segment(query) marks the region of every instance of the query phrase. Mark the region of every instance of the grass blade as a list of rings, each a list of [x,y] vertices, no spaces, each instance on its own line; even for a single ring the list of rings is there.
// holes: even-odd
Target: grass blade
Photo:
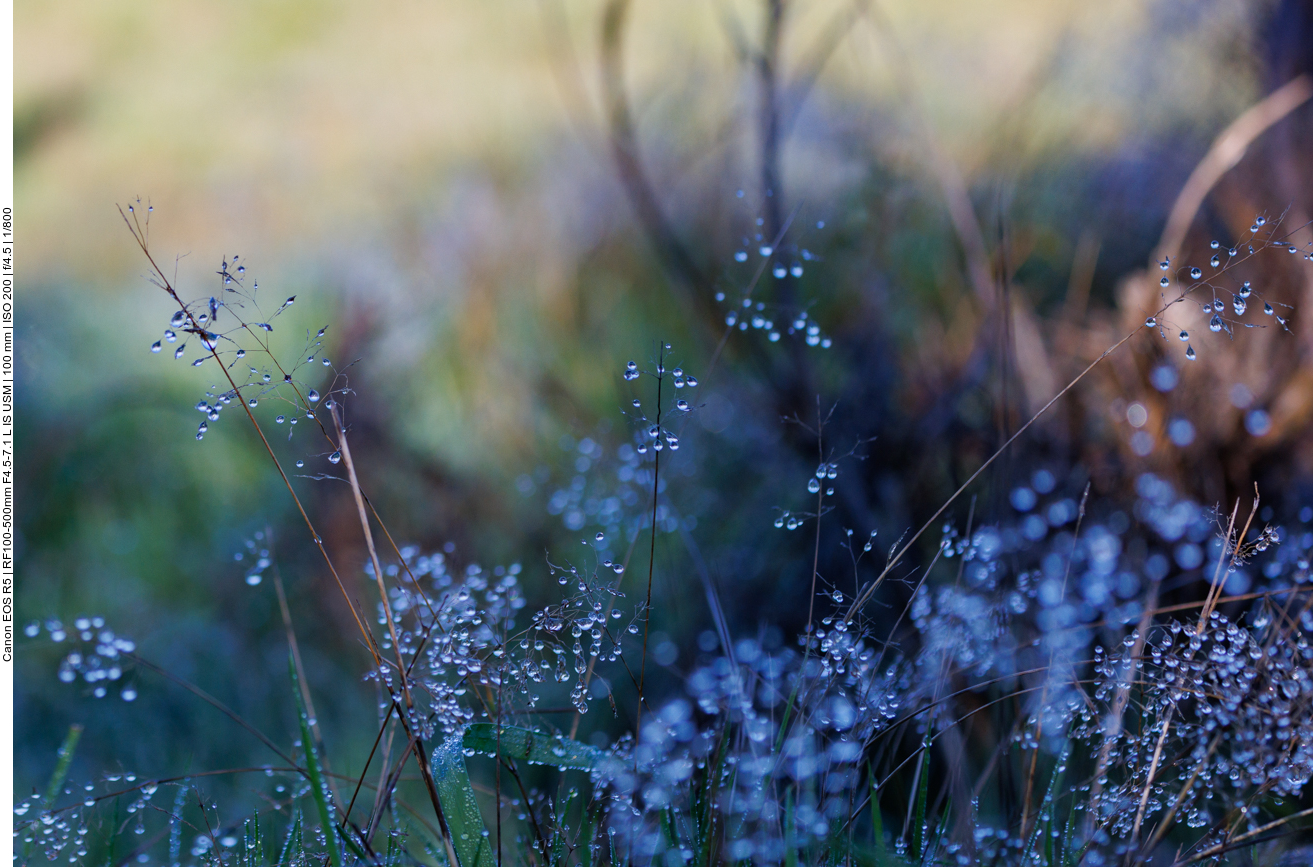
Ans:
[[[74,723],[69,729],[57,753],[57,762],[42,803],[42,808],[48,810],[53,806],[62,788],[83,730],[82,726]]]
[[[922,747],[923,751],[918,789],[916,796],[916,804],[915,825],[913,829],[914,846],[913,850],[914,858],[923,859],[925,852],[925,821],[927,806],[930,757],[930,739],[928,733]]]
[[[597,749],[560,736],[518,727],[502,726],[499,731],[493,723],[475,723],[449,737],[433,753],[432,772],[451,832],[453,845],[461,867],[493,867],[495,860],[466,766],[465,757],[471,752],[491,756],[500,756],[517,761],[566,769],[593,770],[606,755]]]
[[[41,804],[41,811],[47,811],[51,809],[59,795],[71,765],[72,759],[83,730],[82,726],[78,724],[72,724],[69,729],[57,753],[57,762]],[[31,842],[26,842],[23,848],[23,862],[27,863],[31,854]]]
[[[290,865],[304,861],[304,843],[301,811],[297,809],[276,863],[281,867],[290,867]]]
[[[294,658],[289,653],[289,668],[293,684],[293,692],[297,707],[304,753],[313,796],[325,837],[325,842],[331,864],[335,867],[342,867],[343,860],[336,825],[333,821],[324,780],[316,751],[306,708],[302,696]]]
[[[878,867],[885,867],[889,862],[882,821],[882,817],[879,805],[879,791],[873,772],[870,778],[870,805],[874,842]]]
[[[465,762],[465,748],[462,732],[457,732],[448,738],[433,751],[431,772],[442,805],[454,850],[460,863],[451,867],[493,867],[495,859],[469,777]]]
[[[478,723],[467,726],[462,737],[463,748],[491,756],[495,755],[500,747],[500,755],[519,761],[565,769],[594,770],[606,755],[603,751],[560,736],[519,727],[501,726],[499,743],[497,727],[491,723]]]

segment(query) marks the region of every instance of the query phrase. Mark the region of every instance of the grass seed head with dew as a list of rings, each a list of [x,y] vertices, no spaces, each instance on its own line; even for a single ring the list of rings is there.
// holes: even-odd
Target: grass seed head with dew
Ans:
[[[792,301],[792,293],[777,291],[775,300],[762,300],[759,296],[766,294],[772,282],[781,287],[799,282],[807,271],[805,264],[815,262],[819,258],[806,247],[790,239],[788,232],[794,223],[795,212],[785,223],[779,237],[770,240],[759,230],[766,224],[763,217],[754,217],[751,237],[744,235],[732,259],[746,269],[731,268],[724,279],[737,285],[737,291],[728,292],[718,289],[713,298],[725,309],[724,322],[728,333],[753,331],[765,334],[768,343],[778,343],[784,337],[800,340],[810,347],[830,349],[834,342],[809,315],[807,307]],[[819,220],[814,224],[817,231],[825,230],[825,221]],[[775,279],[761,285],[767,274]]]
[[[1223,333],[1233,340],[1237,330],[1268,327],[1266,323],[1247,316],[1253,297],[1262,302],[1262,314],[1282,330],[1289,331],[1289,305],[1266,299],[1254,289],[1252,282],[1238,277],[1239,268],[1266,251],[1288,251],[1296,254],[1301,250],[1289,241],[1290,233],[1282,232],[1284,219],[1269,221],[1263,214],[1255,217],[1246,238],[1229,247],[1224,258],[1220,252],[1221,242],[1213,239],[1207,272],[1200,266],[1174,268],[1170,257],[1158,263],[1163,275],[1160,279],[1159,309],[1145,320],[1145,326],[1170,343],[1169,334],[1185,344],[1185,360],[1195,361],[1198,355],[1191,341],[1191,332],[1198,333],[1205,325],[1212,334]],[[1197,320],[1177,321],[1167,318],[1178,308],[1183,311],[1192,309],[1195,304],[1200,312]]]

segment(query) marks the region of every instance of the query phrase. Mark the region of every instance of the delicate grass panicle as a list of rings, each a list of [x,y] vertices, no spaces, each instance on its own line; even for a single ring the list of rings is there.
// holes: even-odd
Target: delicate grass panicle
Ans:
[[[323,356],[326,328],[310,328],[295,358],[277,357],[270,335],[287,326],[294,296],[269,309],[237,255],[221,262],[215,294],[190,303],[157,264],[149,242],[150,209],[136,202],[123,213],[157,284],[175,306],[153,351],[193,365],[202,379],[197,440],[236,411],[262,444],[346,608],[379,705],[367,763],[347,770],[319,729],[270,535],[257,533],[238,555],[247,585],[273,584],[290,650],[286,700],[299,722],[294,731],[266,735],[220,701],[148,660],[98,616],[31,624],[26,633],[61,645],[60,681],[83,684],[91,697],[132,701],[159,676],[180,683],[269,750],[269,766],[213,773],[256,773],[265,807],[247,815],[206,799],[204,770],[149,781],[124,772],[78,783],[66,778],[80,729],[69,733],[48,790],[18,802],[16,842],[23,857],[93,863],[234,864],[790,864],[989,864],[1272,863],[1308,822],[1303,793],[1313,772],[1312,509],[1286,524],[1270,523],[1257,495],[1216,510],[1202,507],[1147,471],[1136,482],[1132,515],[1091,502],[1085,479],[1042,465],[1006,494],[1009,519],[985,523],[962,497],[977,473],[918,531],[903,534],[874,568],[876,529],[845,530],[850,576],[821,575],[816,564],[836,482],[869,443],[840,452],[827,441],[825,412],[803,425],[817,444],[817,470],[798,481],[799,499],[759,518],[785,530],[815,527],[806,631],[793,643],[774,629],[734,636],[710,576],[699,573],[709,624],[678,691],[657,693],[652,672],[675,658],[650,629],[659,545],[689,533],[664,483],[700,404],[698,376],[674,364],[675,350],[662,341],[647,366],[631,361],[623,371],[632,439],[612,446],[588,439],[570,445],[579,483],[552,493],[547,508],[588,546],[577,561],[551,555],[543,567],[561,593],[542,600],[521,563],[488,568],[396,543],[368,496],[368,471],[351,454],[348,369]],[[1288,310],[1233,274],[1249,258],[1292,247],[1282,221],[1257,218],[1247,238],[1213,245],[1202,264],[1161,261],[1161,302],[1142,326],[1109,348],[1058,396],[1139,331],[1154,332],[1188,362],[1206,349],[1197,332],[1234,337],[1246,327],[1287,327]],[[817,352],[834,344],[800,308],[772,309],[751,294],[762,274],[799,277],[810,254],[785,243],[791,216],[778,234],[735,258],[759,260],[726,310],[724,337],[703,374],[709,380],[730,334]],[[335,563],[293,481],[336,480],[349,488],[366,557],[362,573]],[[629,733],[580,743],[580,718],[601,701]],[[1202,602],[1164,605],[1162,597],[1194,582],[1206,588]],[[296,443],[295,473],[270,440],[276,434]],[[606,490],[589,489],[582,473],[602,468]],[[913,547],[937,526],[938,546]]]

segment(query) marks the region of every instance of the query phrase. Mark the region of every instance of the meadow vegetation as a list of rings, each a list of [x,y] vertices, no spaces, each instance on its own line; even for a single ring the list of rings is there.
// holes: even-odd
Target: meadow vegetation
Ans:
[[[63,745],[25,758],[43,777],[17,800],[14,842],[20,863],[211,865],[873,865],[1073,865],[1301,864],[1313,859],[1313,579],[1311,324],[1313,225],[1306,177],[1312,83],[1269,44],[1271,84],[1176,176],[1173,204],[1128,227],[1107,189],[1109,171],[1062,166],[972,187],[944,148],[895,27],[873,3],[845,7],[829,26],[792,31],[789,4],[766,0],[752,37],[726,23],[750,83],[751,181],[707,193],[711,216],[677,213],[653,172],[625,71],[631,4],[610,0],[599,11],[596,33],[606,162],[638,226],[633,247],[601,243],[580,258],[589,290],[544,304],[473,299],[441,383],[480,411],[477,424],[403,399],[425,389],[427,367],[396,383],[370,370],[408,335],[371,342],[368,318],[259,279],[245,255],[223,254],[201,284],[150,236],[156,209],[142,197],[119,210],[152,287],[150,362],[182,369],[165,426],[190,446],[185,495],[214,534],[172,558],[180,575],[223,576],[214,612],[137,621],[23,606],[26,638],[27,717]],[[785,144],[838,43],[868,31],[896,63],[891,82],[924,165],[917,175],[874,159],[855,193],[818,203],[787,191]],[[453,439],[444,456],[478,456],[485,439],[524,445],[533,457],[481,474],[422,456],[434,429]],[[538,368],[458,363],[491,339],[525,343]],[[165,458],[136,443],[125,485],[174,486]],[[53,694],[103,709],[68,727]],[[534,318],[574,317],[569,339],[546,340]],[[1080,232],[1063,197],[1105,210]],[[634,273],[638,300],[607,300]],[[789,37],[812,48],[783,61]],[[33,541],[58,535],[30,522]]]

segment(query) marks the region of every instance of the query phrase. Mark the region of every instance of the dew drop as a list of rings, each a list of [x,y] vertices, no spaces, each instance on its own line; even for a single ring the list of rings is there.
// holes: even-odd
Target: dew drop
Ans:
[[[1186,351],[1185,356],[1188,360],[1195,360],[1197,356],[1195,351],[1192,346],[1188,346]]]
[[[315,389],[311,389],[307,394],[307,400],[311,403],[317,403],[320,399],[320,395]]]
[[[335,465],[341,462],[341,454],[338,450],[329,455],[328,459],[330,463]]]
[[[151,345],[150,350],[153,353],[159,353],[162,348],[162,341],[156,341]]]

